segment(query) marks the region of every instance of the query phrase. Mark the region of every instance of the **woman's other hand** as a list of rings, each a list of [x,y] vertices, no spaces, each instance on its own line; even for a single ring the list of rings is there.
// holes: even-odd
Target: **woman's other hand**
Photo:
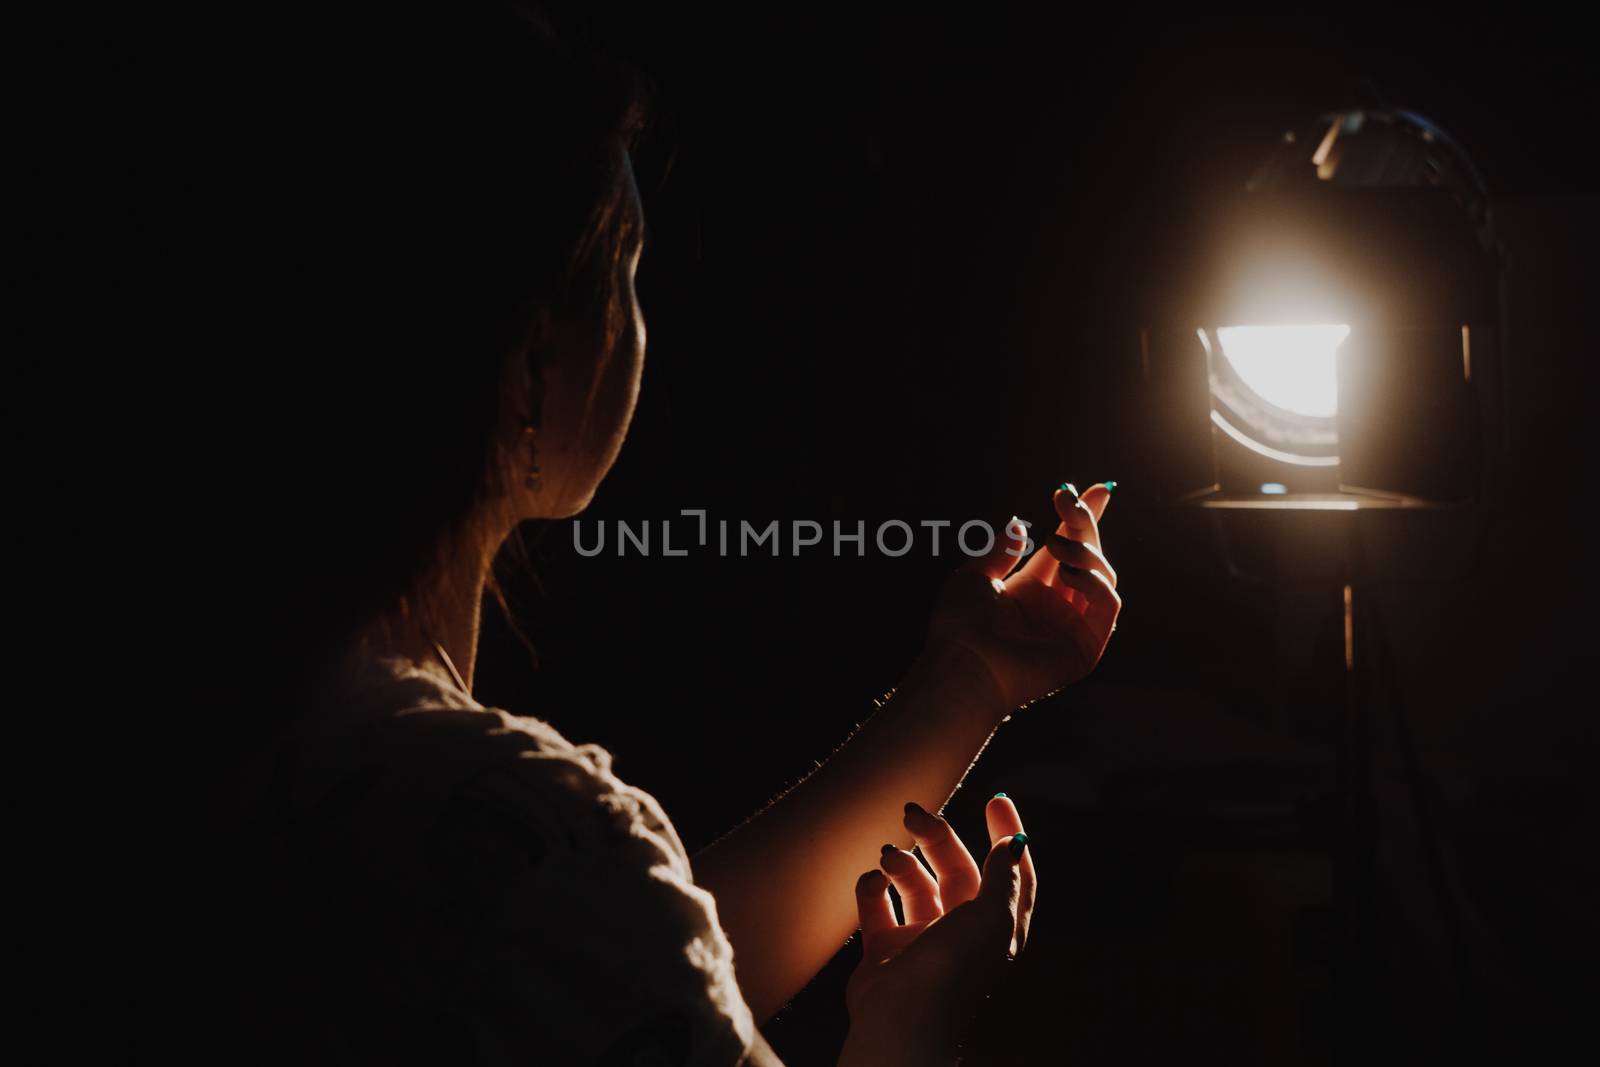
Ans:
[[[906,806],[905,824],[932,868],[931,875],[912,854],[885,845],[880,869],[864,873],[855,885],[864,957],[846,989],[852,1027],[839,1063],[914,1064],[954,1063],[962,1028],[1000,978],[1006,963],[1024,948],[1036,892],[1036,872],[1020,819],[1012,802],[1001,794],[990,801],[985,812],[992,846],[981,870],[946,821],[911,803]],[[905,923],[897,922],[888,893],[891,883],[900,896]]]
[[[1013,709],[1082,679],[1097,666],[1121,609],[1116,572],[1107,559],[1098,528],[1115,483],[1097,483],[1079,495],[1069,483],[1054,492],[1053,503],[1060,522],[1034,554],[1013,571],[1021,531],[1013,521],[987,554],[967,562],[950,578],[930,623],[928,655],[948,660],[965,660],[987,675],[1005,709]]]

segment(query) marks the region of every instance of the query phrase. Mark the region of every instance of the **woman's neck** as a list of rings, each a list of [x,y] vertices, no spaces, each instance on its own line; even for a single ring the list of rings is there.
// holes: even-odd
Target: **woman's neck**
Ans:
[[[448,664],[458,671],[469,695],[473,685],[480,628],[482,602],[489,571],[489,560],[467,557],[458,573],[447,574],[434,602],[430,623],[418,626],[423,661],[437,663],[438,658],[435,641],[448,657]]]
[[[399,656],[431,670],[447,672],[453,666],[470,693],[473,684],[483,598],[493,557],[492,548],[486,542],[450,554],[451,562],[433,576],[425,591],[410,598],[410,610],[400,617],[391,617],[373,628],[363,645],[369,650]],[[450,662],[441,663],[438,649],[442,649]]]

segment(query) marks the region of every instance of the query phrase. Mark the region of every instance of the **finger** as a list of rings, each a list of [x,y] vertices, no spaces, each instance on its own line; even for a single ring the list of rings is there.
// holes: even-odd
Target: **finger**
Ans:
[[[941,904],[946,911],[975,897],[980,886],[981,874],[976,863],[962,842],[943,818],[933,815],[915,803],[905,805],[905,826],[911,833],[937,877]]]
[[[1115,628],[1123,601],[1104,576],[1096,572],[1083,572],[1070,565],[1061,565],[1054,585],[1045,591],[1058,596],[1070,615],[1080,612],[1081,626],[1069,625],[1068,631],[1089,669],[1098,663]]]
[[[1056,589],[1080,604],[1092,626],[1097,629],[1111,625],[1120,610],[1121,600],[1108,578],[1103,574],[1093,570],[1085,570],[1072,564],[1061,564],[1054,584]]]
[[[883,942],[890,932],[898,928],[888,893],[889,881],[882,871],[874,869],[862,874],[856,883],[855,892],[864,952],[869,959],[880,959],[888,955]]]
[[[882,851],[881,866],[900,895],[906,925],[930,922],[944,914],[938,886],[932,876],[913,855],[886,843]]]
[[[1026,620],[1040,632],[1063,631],[1070,634],[1086,655],[1098,656],[1120,610],[1121,599],[1105,576],[1057,562],[1047,550],[1044,554],[1054,569],[1051,582],[1047,583],[1014,576],[1005,586],[1006,591]]]
[[[1022,558],[1024,546],[1029,542],[1028,530],[1029,524],[1014,515],[1000,531],[996,532],[992,543],[985,553],[972,559],[968,565],[992,581],[1004,579]]]
[[[1020,815],[1013,801],[1004,793],[997,793],[985,807],[985,818],[991,841],[1011,839],[1020,834],[1026,836]],[[1018,909],[1016,935],[1019,950],[1025,945],[1037,888],[1037,876],[1033,861],[1032,849],[1024,849],[1019,865]]]
[[[1045,546],[1051,556],[1061,563],[1076,566],[1084,570],[1099,572],[1105,576],[1114,589],[1117,584],[1117,574],[1108,561],[1092,546],[1084,542],[1071,540],[1053,533],[1046,539]]]
[[[1027,838],[1025,832],[1001,838],[994,844],[985,860],[977,905],[987,916],[985,926],[997,940],[1002,940],[1007,954],[1014,954],[1017,948],[1016,936],[1021,895],[1021,857],[1026,850]]]
[[[1031,898],[1024,895],[1023,871],[1029,840],[1025,832],[1000,838],[993,846],[983,868],[983,884],[978,899],[995,924],[993,937],[1003,938],[1007,953],[1013,956],[1020,952],[1025,939],[1026,924],[1024,908],[1031,908]]]
[[[1098,527],[1102,520],[1112,494],[1118,483],[1114,481],[1105,481],[1094,485],[1083,491],[1079,498],[1088,507]]]
[[[1098,551],[1103,550],[1099,537],[1096,506],[1103,512],[1109,493],[1103,484],[1092,487],[1081,498],[1075,486],[1069,482],[1065,482],[1053,493],[1052,502],[1060,522],[1053,533],[1089,544]],[[1041,551],[1028,560],[1018,573],[1025,578],[1047,585],[1053,584],[1056,572],[1053,559],[1048,553]]]
[[[1007,586],[1007,592],[1030,627],[1041,633],[1061,633],[1066,635],[1085,669],[1093,666],[1104,649],[1113,623],[1104,621],[1105,611],[1093,612],[1085,606],[1085,595],[1079,591],[1035,581],[1018,581],[1014,578]],[[1051,561],[1057,575],[1063,574],[1061,566],[1045,553]]]
[[[1008,591],[1012,586],[1012,582],[1019,580],[1040,582],[1047,585],[1052,582],[1057,568],[1057,562],[1041,543],[1038,550],[1034,552],[1017,572],[1007,582]],[[1058,525],[1051,535],[1046,535],[1046,540],[1051,536],[1065,535],[1066,527],[1064,523]]]
[[[1102,548],[1095,513],[1081,497],[1071,483],[1065,483],[1052,495],[1052,502],[1062,525],[1057,531],[1072,539],[1090,543],[1098,550]],[[1104,491],[1100,486],[1091,489],[1101,488],[1100,493],[1090,494],[1090,499],[1103,499]]]
[[[1012,800],[1004,793],[997,793],[985,806],[985,819],[991,845],[1015,834],[1023,832],[1024,828],[1018,812]]]

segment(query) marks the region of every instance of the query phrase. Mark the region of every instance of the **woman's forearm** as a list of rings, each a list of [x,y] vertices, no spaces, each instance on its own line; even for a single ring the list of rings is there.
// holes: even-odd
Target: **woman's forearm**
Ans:
[[[825,764],[761,812],[694,858],[696,880],[716,896],[719,918],[735,949],[735,966],[744,995],[759,1021],[769,1018],[818,972],[856,928],[853,886],[860,873],[877,865],[883,843],[909,847],[910,837],[901,822],[908,800],[937,812],[949,798],[1008,710],[986,669],[973,653],[954,646],[926,651],[893,696]]]

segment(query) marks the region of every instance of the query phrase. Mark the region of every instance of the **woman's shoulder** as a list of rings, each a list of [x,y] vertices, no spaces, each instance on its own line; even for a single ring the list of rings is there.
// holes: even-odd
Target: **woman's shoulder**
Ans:
[[[732,955],[709,894],[694,884],[682,843],[655,799],[616,777],[609,752],[596,745],[574,744],[547,722],[483,706],[427,671],[401,666],[360,694],[287,735],[242,787],[243,816],[231,822],[223,882],[231,939],[257,961],[251,966],[309,1004],[339,1004],[332,1028],[365,1045],[397,1048],[418,1039],[418,1027],[492,1036],[495,1044],[535,1060],[598,1063],[621,1048],[663,1051],[665,1062],[737,1063],[753,1038],[753,1024],[733,976]]]
[[[648,837],[688,871],[685,851],[674,829],[654,797],[616,777],[611,753],[599,745],[574,743],[547,721],[480,704],[428,670],[396,660],[381,661],[360,689],[293,729],[258,760],[246,789],[254,793],[253,808],[330,822],[349,821],[353,831],[371,835],[374,822],[395,824],[396,832],[413,833],[459,817],[463,807],[494,812],[497,818],[521,822],[523,836],[538,835],[554,848],[569,849],[614,845],[619,835]]]

